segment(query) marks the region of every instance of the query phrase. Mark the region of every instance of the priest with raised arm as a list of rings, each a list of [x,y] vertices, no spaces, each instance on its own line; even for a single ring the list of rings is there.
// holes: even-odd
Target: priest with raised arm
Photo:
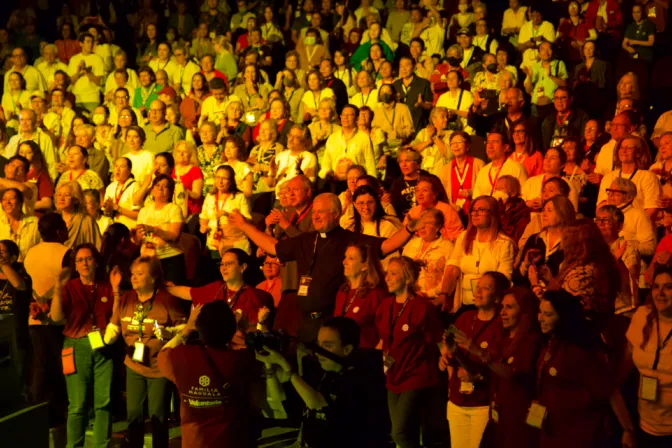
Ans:
[[[342,263],[347,247],[353,243],[370,245],[381,258],[388,254],[397,250],[410,239],[415,229],[415,222],[386,239],[369,236],[343,229],[338,225],[342,207],[337,196],[330,193],[322,193],[313,200],[312,221],[315,230],[303,233],[295,237],[279,241],[273,237],[259,230],[235,210],[229,216],[230,224],[242,230],[250,240],[267,253],[277,255],[280,262],[296,261],[298,266],[299,285],[297,294],[301,317],[298,327],[298,336],[300,340],[308,342],[315,340],[321,324],[333,315],[336,295],[344,280]]]

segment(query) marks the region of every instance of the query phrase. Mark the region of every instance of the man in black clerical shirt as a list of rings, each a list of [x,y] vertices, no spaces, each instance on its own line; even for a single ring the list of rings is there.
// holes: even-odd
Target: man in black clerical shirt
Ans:
[[[334,62],[330,59],[323,59],[320,64],[319,69],[322,76],[324,77],[326,86],[333,90],[336,100],[336,109],[338,114],[340,115],[343,108],[348,102],[348,98],[347,89],[344,82],[334,76]]]
[[[326,321],[319,330],[318,346],[335,356],[330,359],[318,352],[316,357],[301,356],[302,374],[297,374],[293,367],[279,352],[265,347],[268,354],[257,353],[257,360],[264,362],[268,396],[278,403],[283,401],[284,391],[280,382],[290,382],[304,403],[300,446],[312,448],[382,448],[388,446],[389,418],[386,409],[386,399],[385,381],[381,366],[367,361],[368,356],[358,351],[360,331],[356,322],[346,317],[333,317]]]
[[[412,222],[409,228],[403,228],[388,239],[378,238],[342,229],[339,224],[342,208],[337,196],[330,193],[323,193],[314,198],[311,218],[315,231],[306,232],[294,237],[280,241],[258,229],[250,223],[236,210],[229,215],[230,224],[240,229],[253,242],[266,253],[276,255],[281,262],[297,261],[299,286],[296,294],[301,317],[298,327],[298,338],[303,341],[313,341],[322,323],[333,314],[336,295],[344,280],[342,262],[347,248],[351,243],[367,244],[373,248],[381,258],[398,249],[412,236],[416,222]]]

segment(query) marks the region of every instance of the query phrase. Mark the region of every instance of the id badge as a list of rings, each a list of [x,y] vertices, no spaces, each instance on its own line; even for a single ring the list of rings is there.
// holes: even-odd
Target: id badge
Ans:
[[[144,363],[144,359],[145,347],[144,343],[140,342],[135,342],[134,347],[134,354],[133,352],[132,360],[140,363]]]
[[[491,418],[495,423],[499,423],[499,409],[495,402],[493,401],[491,405]]]
[[[385,353],[383,356],[383,369],[385,375],[388,371],[395,361],[389,354],[390,353]]]
[[[312,283],[312,278],[308,276],[302,276],[300,280],[298,291],[296,295],[304,297],[308,295],[308,291],[311,281]]]
[[[474,384],[471,382],[460,381],[460,388],[459,390],[461,394],[469,394],[473,393],[474,389]]]
[[[658,395],[658,379],[654,377],[641,376],[640,381],[639,396],[644,400],[653,402],[657,401]]]
[[[463,198],[460,198],[455,201],[456,206],[461,209],[463,208],[466,202],[467,201]]]
[[[546,407],[537,403],[531,403],[526,419],[526,423],[531,426],[537,428],[541,429],[547,414],[547,411]]]
[[[98,350],[104,347],[105,346],[100,330],[96,329],[88,333],[87,336],[91,345],[92,350]]]

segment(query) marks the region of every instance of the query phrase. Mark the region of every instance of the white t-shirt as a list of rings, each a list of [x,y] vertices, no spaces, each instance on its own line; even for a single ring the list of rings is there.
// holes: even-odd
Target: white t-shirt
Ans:
[[[75,96],[78,103],[96,103],[100,102],[100,96],[101,88],[100,83],[93,83],[87,76],[83,75],[78,78],[76,83],[72,87],[72,92]],[[68,67],[68,73],[71,77],[79,72],[79,65],[83,60],[87,67],[91,67],[93,75],[102,77],[104,73],[104,63],[102,59],[99,55],[95,54],[84,55],[80,53],[71,58]]]
[[[138,214],[137,224],[146,224],[166,230],[168,229],[168,225],[174,223],[184,223],[181,209],[172,202],[167,204],[158,210],[152,205],[142,208]],[[165,242],[165,244],[157,244],[156,249],[156,256],[161,259],[176,256],[183,252],[180,246],[177,242]]]
[[[153,59],[148,63],[149,67],[153,69],[155,73],[160,70],[164,70],[167,74],[168,80],[172,80],[176,77],[174,76],[179,72],[178,65],[172,57],[166,62],[162,62],[157,58]]]
[[[537,30],[535,30],[531,21],[526,23],[521,27],[518,39],[518,45],[526,43],[538,36],[542,36],[551,43],[555,41],[556,35],[554,26],[549,21],[543,21]],[[530,68],[537,62],[539,53],[537,47],[526,49],[523,55],[523,61],[521,65],[521,68],[526,66]]]
[[[362,92],[358,92],[353,95],[350,101],[350,103],[360,108],[366,105],[374,111],[380,104],[378,101],[379,94],[378,89],[373,88],[368,94],[363,94]]]
[[[216,234],[215,230],[219,227],[222,231],[221,238],[230,242],[233,247],[237,247],[242,249],[249,253],[250,249],[250,245],[245,235],[240,230],[229,225],[227,216],[222,216],[218,221],[217,216],[219,211],[231,212],[237,209],[246,219],[251,219],[248,201],[242,193],[238,193],[227,197],[223,195],[211,194],[206,195],[200,215],[199,219],[208,221],[208,227],[210,230],[207,237],[207,245],[210,250],[220,250],[220,242],[214,238]]]
[[[218,104],[216,98],[212,96],[207,97],[203,102],[201,106],[201,115],[199,121],[199,125],[206,121],[214,122],[218,127],[222,117],[225,116],[228,105],[235,101],[242,102],[238,96],[234,95],[229,95],[227,99]]]
[[[121,207],[129,210],[136,211],[140,209],[140,206],[134,204],[133,197],[140,187],[140,183],[130,177],[121,187],[117,181],[114,181],[106,188],[104,200],[112,199],[114,201]],[[135,228],[136,224],[136,220],[130,218],[117,213],[113,221],[123,224],[131,230]],[[101,234],[103,231],[101,228]]]
[[[492,166],[492,162],[488,164],[479,171],[473,190],[472,196],[474,199],[482,195],[491,195],[499,177],[505,175],[511,175],[517,178],[523,188],[528,178],[527,173],[523,165],[511,159],[506,159],[498,171]]]
[[[308,107],[317,110],[319,107],[319,103],[322,99],[329,98],[336,98],[333,90],[327,87],[320,91],[319,95],[315,96],[314,92],[310,90],[305,91],[302,98],[302,102],[304,105],[304,107]]]
[[[143,184],[147,177],[152,175],[154,164],[154,155],[150,152],[144,149],[135,154],[129,151],[122,156],[131,160],[132,165],[132,169],[131,171],[135,179],[141,184]]]

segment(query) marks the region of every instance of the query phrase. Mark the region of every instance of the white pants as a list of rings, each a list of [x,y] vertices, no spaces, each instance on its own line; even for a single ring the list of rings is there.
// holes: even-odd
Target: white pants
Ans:
[[[489,419],[489,406],[469,407],[461,407],[456,405],[449,401],[447,408],[447,416],[449,424],[451,441],[451,448],[479,448],[484,431]]]

